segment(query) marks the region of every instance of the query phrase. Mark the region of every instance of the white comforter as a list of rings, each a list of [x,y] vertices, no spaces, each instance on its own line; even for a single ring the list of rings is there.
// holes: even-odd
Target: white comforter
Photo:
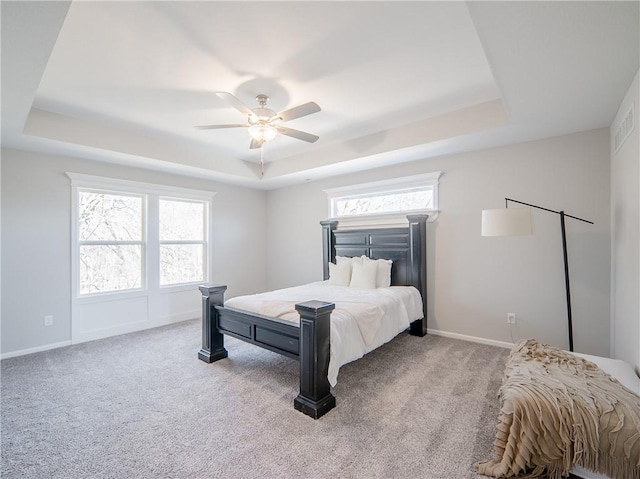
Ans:
[[[325,281],[264,293],[232,298],[225,302],[226,307],[277,317],[299,323],[299,316],[291,310],[296,303],[314,300],[336,303],[336,308],[331,315],[331,333],[330,337],[331,349],[328,378],[331,385],[336,386],[339,368],[343,365],[355,360],[394,338],[398,334],[407,328],[411,322],[423,317],[421,296],[416,288],[407,286],[394,286],[387,288],[365,289],[335,286]]]

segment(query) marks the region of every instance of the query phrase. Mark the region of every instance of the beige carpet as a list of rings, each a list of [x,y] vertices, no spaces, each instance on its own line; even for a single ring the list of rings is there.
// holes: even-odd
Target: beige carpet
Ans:
[[[2,361],[2,478],[392,478],[475,478],[472,463],[491,457],[498,407],[496,396],[508,350],[434,336],[419,338],[404,334],[360,360],[342,368],[334,391],[338,407],[316,422],[294,410],[292,402],[297,392],[298,362],[228,338],[229,358],[209,365],[197,360],[201,327],[196,320],[170,326]]]

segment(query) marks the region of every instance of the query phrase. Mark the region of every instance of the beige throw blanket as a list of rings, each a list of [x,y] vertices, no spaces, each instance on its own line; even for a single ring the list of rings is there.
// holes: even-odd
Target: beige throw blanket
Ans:
[[[501,407],[494,446],[498,459],[476,464],[476,470],[481,474],[494,477],[537,477],[545,473],[549,479],[565,478],[574,465],[579,465],[615,479],[640,479],[640,396],[622,386],[617,380],[600,370],[595,364],[563,351],[532,340],[524,340],[516,344],[508,359],[499,396]]]

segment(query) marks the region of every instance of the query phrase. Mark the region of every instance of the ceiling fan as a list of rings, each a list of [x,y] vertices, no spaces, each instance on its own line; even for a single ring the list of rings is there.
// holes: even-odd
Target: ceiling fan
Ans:
[[[217,96],[247,116],[247,124],[229,124],[196,126],[197,129],[215,129],[243,127],[248,129],[251,138],[250,149],[260,148],[266,142],[276,137],[278,133],[307,142],[313,143],[320,138],[316,135],[282,126],[280,123],[295,119],[321,111],[320,107],[314,102],[309,102],[278,113],[266,107],[269,97],[264,94],[257,95],[256,100],[259,106],[252,109],[232,94],[227,92],[216,92]]]

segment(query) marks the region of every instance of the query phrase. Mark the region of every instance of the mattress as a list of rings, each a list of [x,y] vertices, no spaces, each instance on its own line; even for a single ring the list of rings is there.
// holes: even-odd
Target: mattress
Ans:
[[[628,389],[640,395],[640,380],[631,366],[627,362],[607,358],[572,352],[572,354],[592,362],[608,374],[614,377],[624,386]],[[584,479],[609,479],[608,476],[593,472],[580,466],[575,466],[571,471],[572,474]]]
[[[315,300],[336,303],[336,309],[331,313],[330,356],[328,378],[331,385],[336,386],[340,367],[361,357],[392,339],[400,333],[408,328],[411,322],[423,318],[422,298],[418,290],[410,286],[392,286],[387,288],[367,289],[330,285],[326,280],[300,286],[252,295],[235,297],[225,301],[225,307],[261,314],[299,323],[299,317],[293,310],[295,303]]]

